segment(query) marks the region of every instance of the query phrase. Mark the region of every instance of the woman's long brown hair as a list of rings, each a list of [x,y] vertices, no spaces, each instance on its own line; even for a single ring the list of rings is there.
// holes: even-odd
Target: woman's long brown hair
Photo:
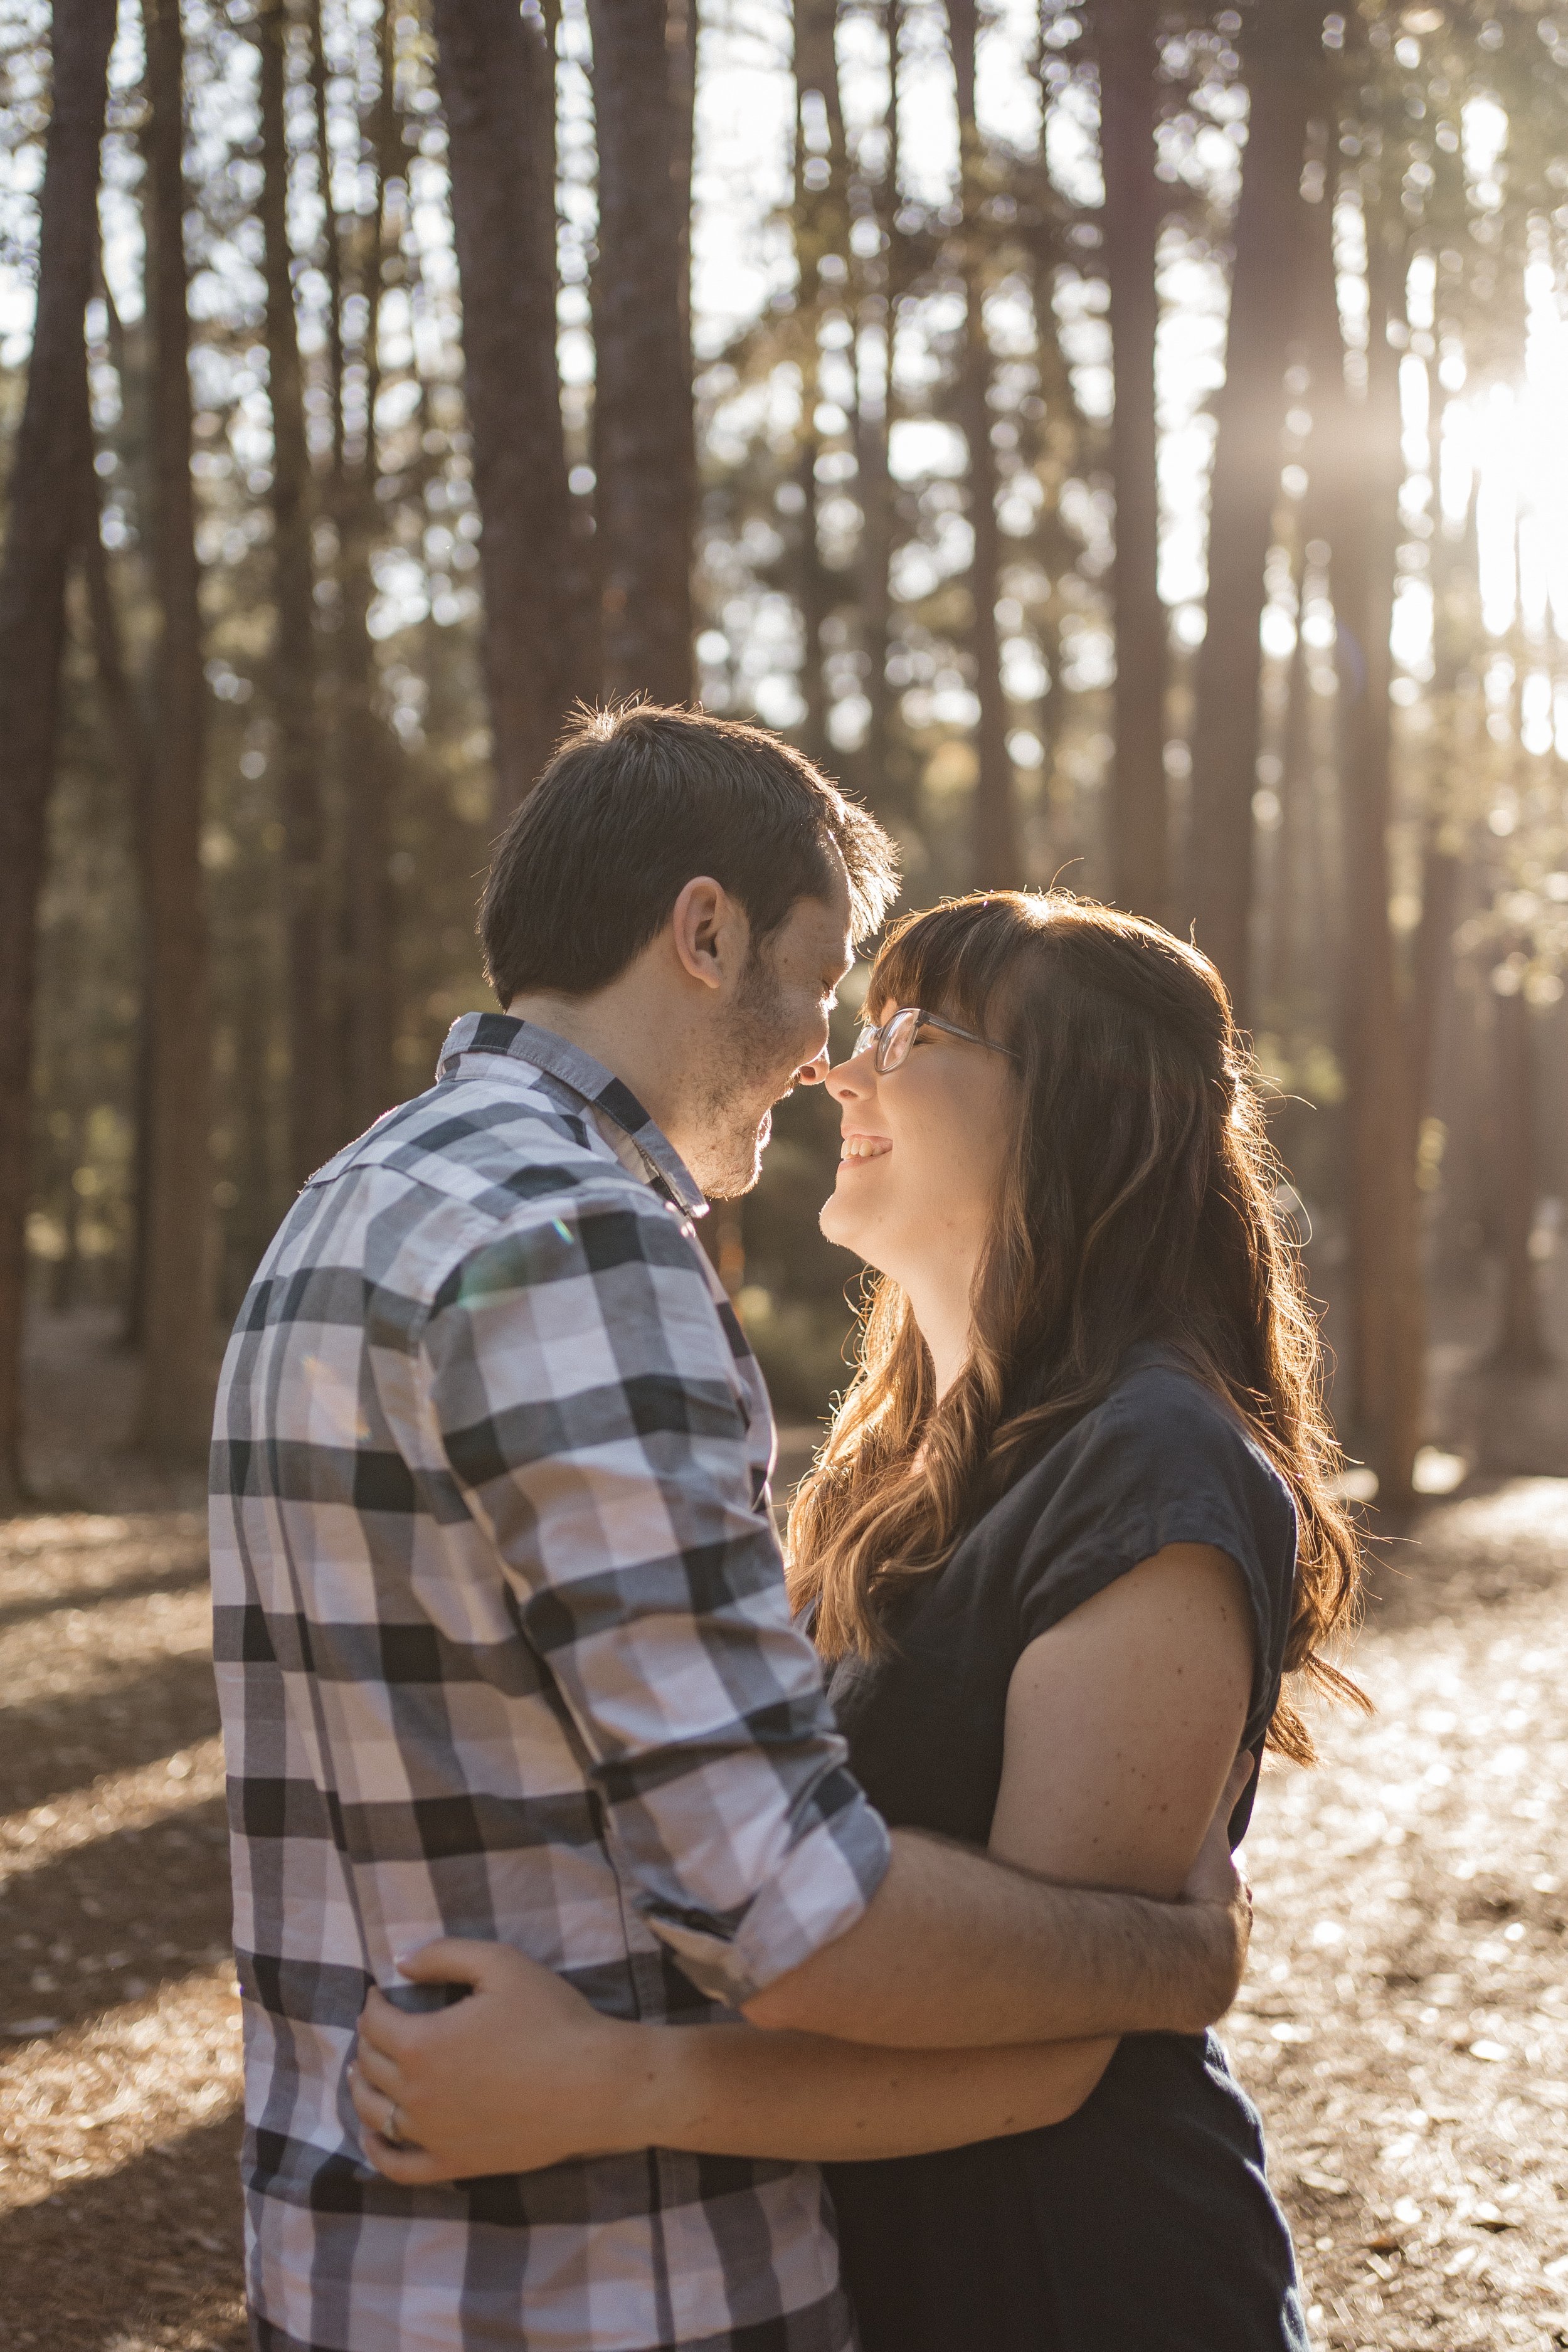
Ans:
[[[973,1294],[973,1349],[963,1372],[939,1402],[930,1355],[899,1285],[879,1278],[861,1332],[858,1370],[818,1458],[795,1497],[787,1529],[792,1601],[814,1611],[814,1638],[828,1658],[887,1644],[886,1604],[908,1579],[940,1568],[963,1533],[1058,1432],[1106,1395],[1130,1347],[1149,1339],[1169,1345],[1234,1411],[1289,1486],[1298,1511],[1299,1551],[1286,1674],[1360,1701],[1362,1694],[1322,1656],[1322,1645],[1354,1616],[1362,1567],[1356,1533],[1334,1490],[1341,1457],[1321,1402],[1321,1353],[1294,1238],[1277,1203],[1281,1173],[1266,1132],[1257,1072],[1215,969],[1196,950],[1157,926],[1060,892],[973,894],[908,919],[889,935],[872,972],[867,1003],[874,1016],[902,1003],[942,1013],[1010,1047],[1020,1063],[1016,1140]],[[1312,1738],[1289,1685],[1273,1719],[1268,1745],[1300,1762],[1313,1760]]]

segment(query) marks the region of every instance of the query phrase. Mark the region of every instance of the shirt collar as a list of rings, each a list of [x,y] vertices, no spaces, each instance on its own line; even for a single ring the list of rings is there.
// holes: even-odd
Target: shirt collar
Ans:
[[[630,1089],[594,1057],[545,1029],[507,1014],[488,1012],[465,1013],[453,1024],[440,1051],[437,1077],[451,1076],[461,1055],[482,1053],[515,1060],[547,1073],[569,1087],[628,1137],[683,1212],[693,1218],[706,1214],[708,1203],[687,1167]]]

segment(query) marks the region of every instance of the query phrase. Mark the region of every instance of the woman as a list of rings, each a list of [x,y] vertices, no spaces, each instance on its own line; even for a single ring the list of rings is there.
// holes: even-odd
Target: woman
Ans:
[[[986,1844],[998,1858],[1058,1880],[1175,1895],[1239,1748],[1311,1759],[1296,1695],[1306,1682],[1348,1692],[1320,1647],[1352,1610],[1359,1566],[1352,1534],[1331,1493],[1334,1453],[1318,1402],[1316,1342],[1293,1250],[1279,1219],[1255,1077],[1213,967],[1163,930],[1068,897],[999,893],[956,901],[906,921],[878,958],[867,1000],[872,1024],[827,1086],[842,1108],[843,1156],[822,1229],[879,1271],[857,1377],[789,1518],[791,1590],[825,1657],[853,1769],[889,1821]],[[507,2168],[527,2052],[547,2022],[582,2088],[581,2148],[655,2145],[825,2160],[866,2352],[1268,2352],[1306,2344],[1289,2240],[1265,2181],[1259,2125],[1213,2038],[1158,2035],[1019,2052],[885,2053],[788,2034],[689,2032],[607,2021],[516,1954],[443,1942],[409,1970],[501,1993],[432,2021],[369,2007],[354,2099],[374,2136],[390,2116],[430,2157],[371,2137],[373,2158],[395,2179]],[[1246,1828],[1256,1769],[1232,1830]]]

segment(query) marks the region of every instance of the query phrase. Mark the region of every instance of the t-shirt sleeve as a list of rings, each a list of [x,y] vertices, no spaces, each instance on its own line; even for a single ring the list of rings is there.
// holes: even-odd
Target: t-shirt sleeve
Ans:
[[[1052,1454],[1068,1457],[1021,1553],[1016,1588],[1020,1648],[1039,1636],[1134,1567],[1173,1543],[1205,1544],[1226,1552],[1242,1573],[1253,1619],[1254,1668],[1247,1740],[1259,1738],[1277,1702],[1293,1595],[1297,1531],[1293,1501],[1282,1479],[1218,1400],[1184,1373],[1146,1371],[1087,1415]]]

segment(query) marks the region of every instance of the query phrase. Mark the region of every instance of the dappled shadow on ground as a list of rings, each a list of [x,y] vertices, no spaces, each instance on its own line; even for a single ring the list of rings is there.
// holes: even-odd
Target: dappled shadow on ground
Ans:
[[[1378,1713],[1321,1717],[1322,1769],[1268,1771],[1247,1852],[1259,1906],[1248,1984],[1225,2032],[1239,2074],[1263,2108],[1275,2172],[1296,2229],[1318,2341],[1360,2352],[1470,2352],[1470,2347],[1568,2344],[1568,2231],[1558,2184],[1568,2180],[1568,1745],[1562,1737],[1561,1696],[1568,1664],[1568,1484],[1520,1481],[1431,1513],[1414,1532],[1351,1661]]]
[[[1468,2352],[1568,2343],[1568,1739],[1560,1724],[1568,1664],[1568,1481],[1537,1477],[1474,1483],[1380,1545],[1366,1625],[1350,1662],[1377,1704],[1377,1716],[1322,1715],[1320,1771],[1268,1770],[1248,1852],[1259,1900],[1249,1985],[1224,2032],[1238,2074],[1263,2108],[1275,2176],[1300,2246],[1315,2345],[1342,2352]],[[0,1683],[13,1706],[0,1742],[0,2352],[239,2352],[238,2011],[226,1952],[228,1888],[198,1521],[177,1488],[127,1496],[112,1514],[76,1510],[0,1524]],[[113,1501],[113,1476],[89,1464],[77,1489]]]
[[[107,2176],[65,2182],[46,2200],[0,2213],[0,2346],[7,2352],[239,2352],[247,2340],[239,2280],[238,2118],[230,2115],[216,2125],[174,2137]]]
[[[1366,1601],[1368,1627],[1387,1630],[1434,1622],[1455,1612],[1501,1605],[1529,1591],[1544,1592],[1568,1581],[1568,1485],[1557,1476],[1509,1479],[1495,1476],[1472,1478],[1452,1500],[1425,1509],[1399,1531],[1373,1534]]]

